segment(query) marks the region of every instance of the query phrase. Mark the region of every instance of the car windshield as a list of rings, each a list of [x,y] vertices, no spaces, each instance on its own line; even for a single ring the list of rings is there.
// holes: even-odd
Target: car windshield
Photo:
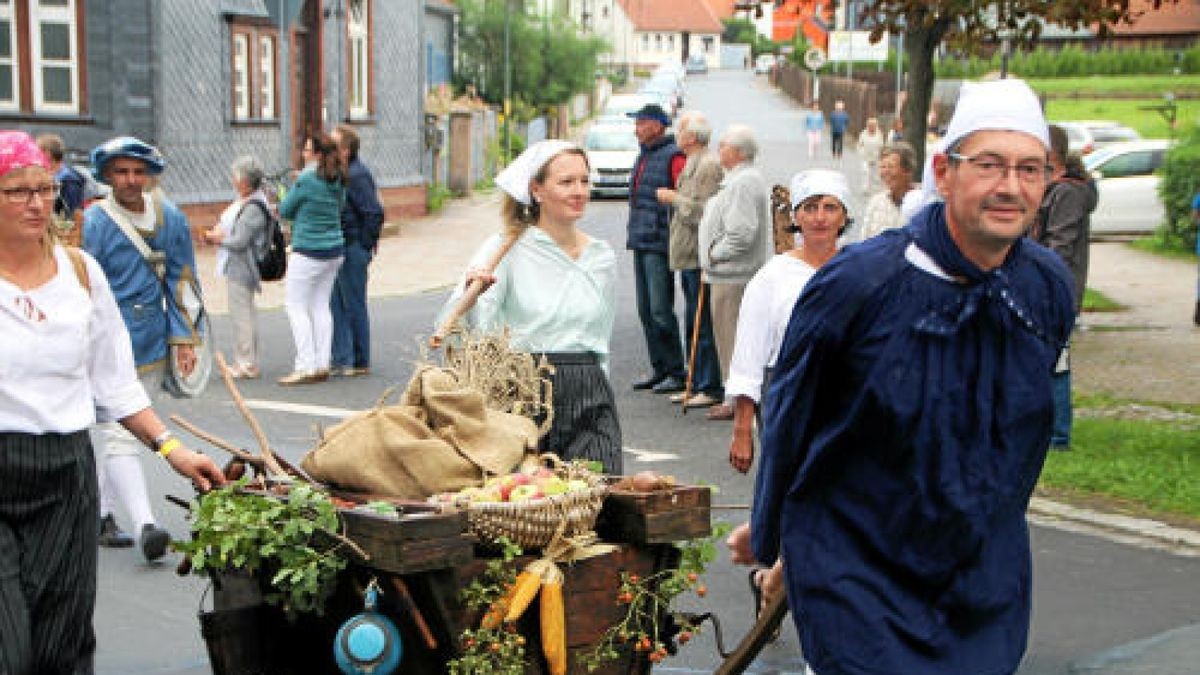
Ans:
[[[585,149],[591,151],[638,151],[638,143],[632,127],[627,125],[607,125],[603,128],[593,128],[586,137]]]
[[[1141,140],[1139,134],[1131,128],[1116,126],[1112,127],[1096,128],[1091,130],[1094,139],[1098,142],[1110,142],[1136,140]]]

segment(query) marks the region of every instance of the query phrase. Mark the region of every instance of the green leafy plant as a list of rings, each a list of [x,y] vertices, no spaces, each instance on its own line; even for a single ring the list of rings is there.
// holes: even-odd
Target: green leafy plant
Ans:
[[[522,675],[526,670],[525,651],[525,638],[516,632],[513,625],[490,628],[466,629],[460,636],[460,656],[447,662],[448,675]],[[488,562],[483,573],[462,590],[460,598],[468,609],[480,611],[486,610],[499,600],[516,581],[517,571],[514,560],[522,554],[522,549],[506,538],[500,537],[496,542],[500,549],[499,555]]]
[[[672,600],[686,592],[693,592],[703,599],[707,594],[707,588],[701,578],[707,567],[717,556],[717,541],[725,537],[731,529],[727,523],[716,523],[710,536],[676,544],[682,556],[678,568],[661,570],[646,577],[625,571],[619,572],[621,581],[615,601],[627,607],[625,617],[606,631],[593,651],[580,657],[581,663],[591,672],[599,668],[603,663],[620,657],[619,645],[632,644],[635,652],[643,654],[653,663],[660,662],[679,645],[686,644],[699,629],[679,613],[671,610]]]
[[[430,213],[438,213],[444,207],[445,203],[452,195],[451,190],[442,184],[433,184],[428,186],[426,195],[427,209]]]
[[[339,533],[339,520],[334,506],[327,495],[306,484],[297,484],[284,496],[277,497],[244,492],[248,479],[244,479],[204,495],[192,506],[192,541],[174,541],[174,547],[191,558],[192,572],[203,575],[241,569],[255,575],[271,575],[264,596],[268,603],[281,605],[286,612],[321,612],[325,601],[335,586],[337,576],[348,563],[341,551],[349,542]]]

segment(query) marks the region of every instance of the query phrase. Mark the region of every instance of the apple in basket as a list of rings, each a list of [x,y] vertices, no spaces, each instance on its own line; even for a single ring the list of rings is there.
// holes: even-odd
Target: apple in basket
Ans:
[[[498,484],[501,501],[511,501],[511,493],[517,487],[531,484],[532,480],[529,476],[519,473],[513,473],[502,477]]]
[[[576,492],[588,490],[591,486],[585,481],[578,479],[572,479],[566,482],[566,492]]]
[[[568,486],[567,481],[553,474],[547,477],[535,477],[535,483],[541,490],[544,495],[550,496],[562,494],[568,491]]]
[[[509,495],[508,501],[513,502],[519,502],[540,499],[545,496],[541,490],[535,484],[522,484],[513,488]]]
[[[480,488],[471,488],[475,491],[469,496],[468,501],[471,503],[500,502],[504,501],[498,486],[493,485]]]

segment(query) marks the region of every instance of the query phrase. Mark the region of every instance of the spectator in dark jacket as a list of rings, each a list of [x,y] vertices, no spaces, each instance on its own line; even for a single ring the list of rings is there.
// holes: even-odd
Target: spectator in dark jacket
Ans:
[[[1051,181],[1045,192],[1032,233],[1036,240],[1059,255],[1072,273],[1076,317],[1081,310],[1089,262],[1090,214],[1097,207],[1098,193],[1095,184],[1087,175],[1078,157],[1069,155],[1067,135],[1061,127],[1050,125],[1051,150],[1049,157],[1052,168]],[[1072,418],[1069,359],[1065,350],[1057,365],[1053,379],[1054,419],[1051,440],[1051,449],[1065,449],[1069,447]]]
[[[341,213],[345,250],[344,261],[335,282],[331,300],[334,328],[332,346],[332,374],[359,376],[368,374],[370,366],[370,330],[367,300],[367,270],[376,250],[384,218],[384,213],[372,174],[359,158],[360,138],[352,126],[344,124],[337,126],[331,135],[337,145],[348,174],[346,196]]]
[[[37,137],[36,144],[49,159],[54,179],[59,185],[58,195],[53,206],[53,213],[61,237],[70,245],[78,246],[80,242],[79,232],[81,219],[76,219],[76,213],[82,213],[85,197],[85,178],[75,169],[65,162],[66,147],[62,138],[56,134],[42,134]]]
[[[844,138],[849,125],[849,116],[845,109],[845,103],[841,100],[835,101],[835,108],[830,117],[831,144],[832,156],[835,158],[841,158],[843,153],[844,143]]]
[[[641,149],[632,171],[630,193],[630,208],[627,229],[627,246],[634,254],[636,296],[639,318],[642,326],[653,371],[649,377],[632,383],[635,390],[650,389],[657,393],[673,393],[684,390],[685,369],[678,321],[674,312],[674,275],[669,266],[669,230],[671,207],[657,200],[658,188],[675,188],[687,158],[678,147],[673,136],[665,132],[671,121],[663,108],[655,104],[648,104],[630,115],[636,120],[635,130]]]

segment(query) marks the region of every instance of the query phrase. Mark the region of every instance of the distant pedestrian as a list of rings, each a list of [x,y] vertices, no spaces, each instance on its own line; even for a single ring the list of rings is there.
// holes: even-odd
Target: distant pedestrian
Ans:
[[[267,226],[271,218],[269,202],[263,188],[264,170],[260,161],[252,155],[244,155],[235,159],[231,167],[231,180],[237,197],[223,212],[215,226],[205,232],[205,240],[219,246],[216,258],[216,273],[225,279],[228,308],[234,331],[234,356],[230,369],[233,379],[256,379],[260,376],[257,316],[255,295],[261,292],[261,279],[257,262],[259,253],[266,247]]]
[[[684,322],[689,350],[694,344],[695,354],[689,354],[689,361],[693,363],[691,396],[685,401],[683,392],[672,394],[671,400],[689,407],[707,407],[722,401],[724,396],[711,318],[711,289],[702,281],[698,249],[698,227],[706,206],[719,189],[724,173],[718,159],[708,148],[712,133],[711,125],[703,114],[693,111],[680,117],[677,142],[687,156],[687,162],[678,179],[677,189],[659,188],[657,194],[659,201],[671,205],[673,212],[670,228],[669,256],[671,270],[678,270],[685,298]]]
[[[149,192],[150,184],[166,169],[166,161],[158,149],[138,139],[126,136],[112,139],[91,151],[93,174],[112,188],[110,196],[89,206],[83,216],[82,246],[101,266],[121,311],[132,344],[133,356],[144,388],[151,397],[161,397],[173,356],[177,371],[185,376],[195,370],[197,339],[195,320],[184,303],[178,302],[178,289],[197,277],[190,225],[185,215],[172,203]],[[171,534],[158,524],[150,502],[141,461],[146,441],[118,422],[104,422],[97,427],[104,446],[99,464],[100,546],[125,548],[134,544],[133,538],[118,528],[113,509],[119,499],[131,518],[142,554],[147,561],[154,561],[166,555]]]
[[[685,366],[678,322],[674,309],[675,278],[669,263],[671,206],[659,201],[657,195],[658,188],[675,188],[686,163],[686,157],[676,144],[674,137],[666,131],[672,120],[658,104],[649,104],[629,115],[635,119],[635,131],[641,150],[632,169],[626,247],[633,251],[635,292],[639,319],[642,327],[652,371],[650,375],[633,383],[634,390],[651,390],[657,393],[675,393],[685,388]]]
[[[306,166],[279,206],[280,216],[292,221],[291,254],[288,261],[285,291],[285,306],[296,348],[293,372],[277,380],[279,385],[299,385],[325,381],[330,373],[333,325],[330,304],[333,286],[344,256],[344,240],[341,223],[341,206],[345,193],[345,173],[336,144],[327,134],[316,133],[306,135],[302,151]]]
[[[841,159],[843,152],[844,138],[850,122],[849,116],[845,109],[845,103],[841,100],[837,100],[833,111],[830,116],[831,147],[832,155],[835,159]]]
[[[857,150],[863,162],[864,174],[865,176],[862,191],[867,194],[873,193],[878,185],[880,156],[884,143],[884,135],[879,126],[877,118],[869,117],[863,130],[858,137]]]
[[[60,135],[47,133],[39,135],[36,139],[37,144],[51,163],[50,169],[59,187],[58,195],[53,206],[53,213],[59,237],[70,245],[78,247],[81,242],[81,231],[82,215],[85,199],[85,187],[87,182],[80,172],[66,162],[66,147]]]
[[[893,120],[892,125],[888,133],[887,140],[887,144],[893,144],[904,141],[904,126],[903,119],[900,115],[896,115]]]
[[[360,376],[368,374],[370,369],[370,324],[367,299],[368,267],[375,255],[384,219],[384,212],[373,177],[359,156],[360,138],[352,125],[339,124],[330,135],[338,147],[342,163],[346,167],[347,181],[344,204],[340,213],[345,247],[344,260],[335,280],[331,300],[333,327],[331,362],[332,374],[346,376]]]
[[[924,675],[1000,674],[1016,672],[1028,643],[1033,582],[1026,510],[1045,458],[1052,422],[1051,373],[1075,318],[1070,275],[1059,257],[1025,238],[1045,189],[1048,134],[1037,96],[1023,81],[1010,79],[964,84],[941,151],[934,155],[931,176],[945,202],[926,205],[907,226],[846,249],[814,274],[794,308],[764,400],[762,446],[751,518],[755,559],[769,566],[782,553],[789,599],[807,666],[815,674],[920,673]]]
[[[736,338],[739,311],[746,284],[771,256],[774,249],[768,187],[763,175],[754,165],[759,146],[751,130],[743,125],[735,124],[727,128],[721,138],[718,149],[720,162],[726,173],[719,192],[710,200],[700,224],[698,241],[701,269],[711,289],[713,328],[723,383],[727,381]],[[709,408],[707,418],[713,420],[733,419],[734,408],[726,402]]]
[[[824,116],[817,101],[813,101],[810,109],[805,116],[805,128],[807,140],[808,156],[811,159],[815,157],[820,142],[820,138],[824,128]]]
[[[1196,247],[1196,252],[1199,260],[1200,258],[1200,193],[1197,193],[1192,202],[1192,218],[1193,224],[1197,226]],[[1193,320],[1195,325],[1200,326],[1200,265],[1198,265],[1197,297]]]
[[[899,142],[884,146],[879,163],[879,172],[884,188],[869,198],[863,212],[862,221],[856,228],[855,241],[864,241],[886,230],[902,227],[906,222],[903,206],[906,198],[914,201],[920,198],[920,188],[913,181],[915,169],[915,153],[907,143]]]
[[[1067,134],[1062,127],[1051,125],[1049,162],[1052,173],[1031,232],[1035,240],[1058,254],[1071,272],[1074,282],[1075,318],[1081,313],[1089,262],[1090,226],[1090,214],[1098,204],[1098,192],[1095,183],[1087,173],[1078,157],[1069,154]],[[1052,378],[1053,388],[1054,420],[1050,441],[1051,450],[1069,450],[1072,424],[1071,381],[1069,348],[1064,348]]]

